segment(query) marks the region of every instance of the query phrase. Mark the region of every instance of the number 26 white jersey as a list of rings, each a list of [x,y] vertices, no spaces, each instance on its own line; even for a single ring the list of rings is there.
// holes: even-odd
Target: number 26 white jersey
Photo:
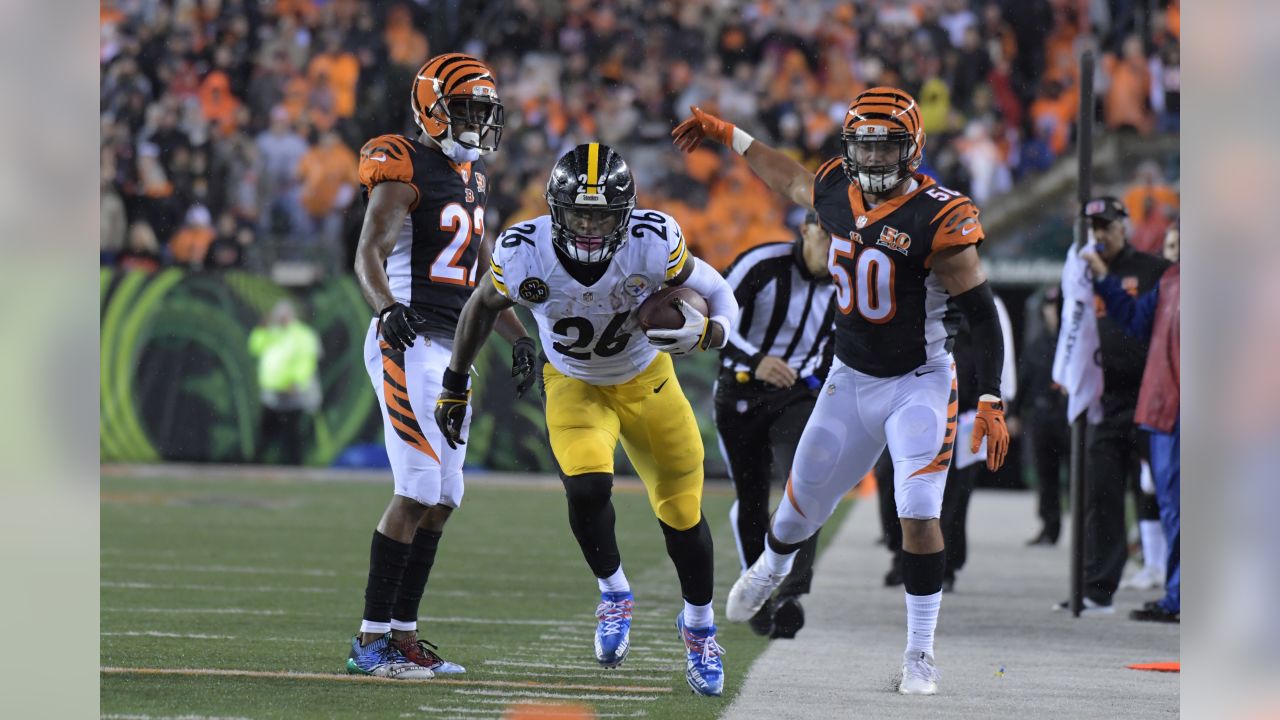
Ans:
[[[691,258],[678,223],[671,216],[658,211],[638,209],[632,213],[623,246],[614,254],[604,275],[592,286],[583,286],[566,271],[553,246],[551,218],[547,214],[509,228],[498,237],[491,260],[490,277],[498,291],[511,300],[530,309],[537,323],[542,348],[553,367],[565,375],[596,385],[616,385],[630,380],[653,361],[659,351],[647,341],[634,314],[642,302],[680,272]]]

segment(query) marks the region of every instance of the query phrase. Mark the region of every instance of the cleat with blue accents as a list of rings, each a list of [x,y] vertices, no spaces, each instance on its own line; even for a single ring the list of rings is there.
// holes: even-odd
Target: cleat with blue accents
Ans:
[[[724,673],[720,658],[725,652],[716,641],[716,625],[704,628],[689,628],[684,625],[683,612],[677,616],[676,625],[686,646],[687,656],[686,680],[695,693],[705,696],[721,696],[723,692]]]
[[[426,640],[418,639],[416,635],[402,640],[391,640],[394,646],[406,659],[415,664],[430,670],[435,674],[464,674],[466,671],[465,667],[453,662],[448,661],[439,656],[436,651],[438,647]]]
[[[634,600],[632,592],[606,592],[601,594],[601,601],[596,610],[598,624],[594,641],[594,650],[597,661],[606,668],[615,668],[625,660],[629,650],[629,632],[631,626]]]
[[[350,674],[359,674],[399,680],[427,680],[434,677],[433,671],[425,667],[421,667],[405,658],[393,645],[388,634],[372,642],[365,646],[361,646],[359,636],[353,637],[351,649],[346,664],[346,671]]]

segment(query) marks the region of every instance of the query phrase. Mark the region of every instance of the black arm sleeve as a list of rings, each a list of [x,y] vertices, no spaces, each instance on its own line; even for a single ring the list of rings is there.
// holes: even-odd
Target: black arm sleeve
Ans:
[[[969,323],[972,340],[973,359],[977,373],[978,393],[1001,397],[1000,384],[1004,359],[1003,337],[993,293],[988,282],[985,282],[953,298],[957,306],[965,315]]]

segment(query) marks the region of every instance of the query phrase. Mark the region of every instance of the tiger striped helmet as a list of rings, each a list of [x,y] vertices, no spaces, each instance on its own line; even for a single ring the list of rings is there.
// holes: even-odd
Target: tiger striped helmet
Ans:
[[[848,178],[866,192],[882,194],[909,178],[921,164],[925,134],[918,105],[912,96],[898,88],[876,87],[860,93],[849,106],[841,131],[842,165]]]
[[[488,65],[474,57],[459,53],[448,53],[431,58],[418,71],[411,91],[411,106],[415,121],[425,134],[444,146],[449,143],[476,150],[483,154],[497,150],[505,120],[504,108],[499,99],[494,76]]]

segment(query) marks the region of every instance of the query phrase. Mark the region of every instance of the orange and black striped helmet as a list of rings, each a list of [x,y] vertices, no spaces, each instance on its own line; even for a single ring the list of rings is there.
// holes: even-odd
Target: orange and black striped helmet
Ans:
[[[419,70],[412,86],[411,105],[415,121],[425,134],[442,144],[453,143],[485,153],[497,150],[505,120],[504,109],[499,97],[493,72],[487,64],[470,55],[458,53],[448,53],[431,58]]]
[[[918,105],[911,95],[899,89],[887,87],[875,87],[860,93],[849,106],[841,131],[842,161],[844,170],[851,182],[856,182],[863,191],[877,193],[888,191],[911,176],[922,162],[925,134]]]

